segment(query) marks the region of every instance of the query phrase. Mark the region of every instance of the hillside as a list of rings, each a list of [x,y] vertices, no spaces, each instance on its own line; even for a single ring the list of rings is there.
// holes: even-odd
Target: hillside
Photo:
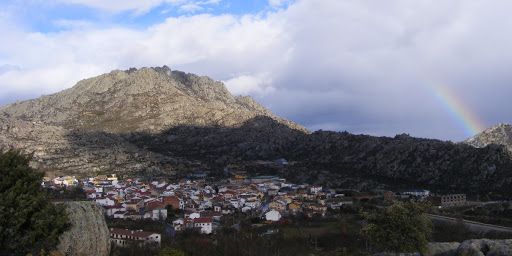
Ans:
[[[33,165],[54,174],[94,174],[100,172],[155,175],[185,174],[192,170],[208,169],[222,175],[225,166],[254,173],[275,173],[297,182],[321,183],[334,187],[371,189],[378,188],[402,188],[421,187],[447,191],[485,194],[490,192],[507,196],[512,192],[512,161],[506,148],[500,145],[474,144],[481,148],[437,140],[413,138],[407,135],[399,135],[393,138],[351,134],[346,132],[321,131],[310,133],[302,126],[276,116],[249,97],[233,97],[222,83],[209,78],[171,70],[165,67],[134,69],[117,71],[81,81],[71,88],[56,94],[13,104],[0,108],[0,149],[15,148],[34,153]],[[283,156],[292,164],[282,167],[268,165],[272,161]]]

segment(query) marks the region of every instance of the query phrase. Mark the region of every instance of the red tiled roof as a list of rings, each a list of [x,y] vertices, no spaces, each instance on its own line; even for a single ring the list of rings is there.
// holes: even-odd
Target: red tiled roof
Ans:
[[[148,210],[152,210],[162,208],[164,208],[164,204],[158,201],[152,201],[147,203],[146,208]]]
[[[197,218],[193,219],[193,222],[196,223],[212,223],[212,218],[210,217],[199,217],[201,218]]]

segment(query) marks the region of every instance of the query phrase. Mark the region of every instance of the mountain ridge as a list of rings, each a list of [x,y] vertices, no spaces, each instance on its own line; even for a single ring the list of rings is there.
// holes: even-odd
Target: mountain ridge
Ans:
[[[512,159],[504,146],[493,145],[477,148],[469,145],[438,140],[413,138],[407,135],[398,135],[393,138],[351,134],[347,132],[316,131],[312,133],[296,123],[278,117],[249,97],[232,96],[222,83],[209,78],[170,69],[165,67],[118,70],[78,82],[75,86],[62,92],[32,100],[11,104],[0,109],[0,149],[17,149],[34,154],[33,166],[54,175],[65,174],[88,175],[109,172],[138,176],[186,176],[191,170],[210,170],[218,176],[225,175],[224,169],[243,170],[255,174],[272,174],[281,176],[298,183],[315,183],[333,187],[361,189],[396,189],[404,186],[429,188],[447,192],[510,195],[512,191]],[[278,167],[267,164],[278,158],[287,158],[292,165]]]

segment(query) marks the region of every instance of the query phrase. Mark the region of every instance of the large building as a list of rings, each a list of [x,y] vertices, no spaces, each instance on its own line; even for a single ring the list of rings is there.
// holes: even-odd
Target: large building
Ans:
[[[160,247],[161,243],[161,235],[157,233],[143,231],[141,230],[133,230],[114,228],[110,228],[110,236],[112,244],[115,246],[125,247],[132,244],[141,245],[152,245]]]
[[[466,203],[466,195],[464,194],[447,194],[449,195],[434,196],[430,198],[430,202],[431,201],[433,205],[441,207],[449,207],[464,206]]]

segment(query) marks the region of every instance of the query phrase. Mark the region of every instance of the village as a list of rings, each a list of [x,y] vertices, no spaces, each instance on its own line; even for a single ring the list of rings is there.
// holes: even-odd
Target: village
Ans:
[[[223,218],[232,218],[236,212],[259,219],[263,225],[283,222],[296,215],[321,218],[328,214],[361,202],[367,203],[384,204],[399,200],[428,200],[436,207],[460,206],[466,204],[466,196],[462,194],[436,196],[431,194],[429,190],[415,189],[398,192],[384,191],[361,192],[351,190],[331,189],[317,185],[288,183],[285,179],[274,176],[258,176],[250,177],[244,172],[234,172],[228,180],[210,181],[206,172],[196,172],[188,177],[172,182],[158,180],[146,181],[136,178],[120,179],[114,174],[78,179],[73,176],[58,177],[53,179],[45,178],[42,185],[47,188],[55,189],[70,188],[80,188],[88,200],[94,201],[103,208],[107,219],[137,221],[150,220],[163,223],[172,228],[173,234],[186,230],[192,230],[205,235],[214,234],[221,224]],[[160,246],[162,234],[140,230],[131,230],[119,228],[111,228],[111,242],[116,246],[125,246],[136,243]]]

